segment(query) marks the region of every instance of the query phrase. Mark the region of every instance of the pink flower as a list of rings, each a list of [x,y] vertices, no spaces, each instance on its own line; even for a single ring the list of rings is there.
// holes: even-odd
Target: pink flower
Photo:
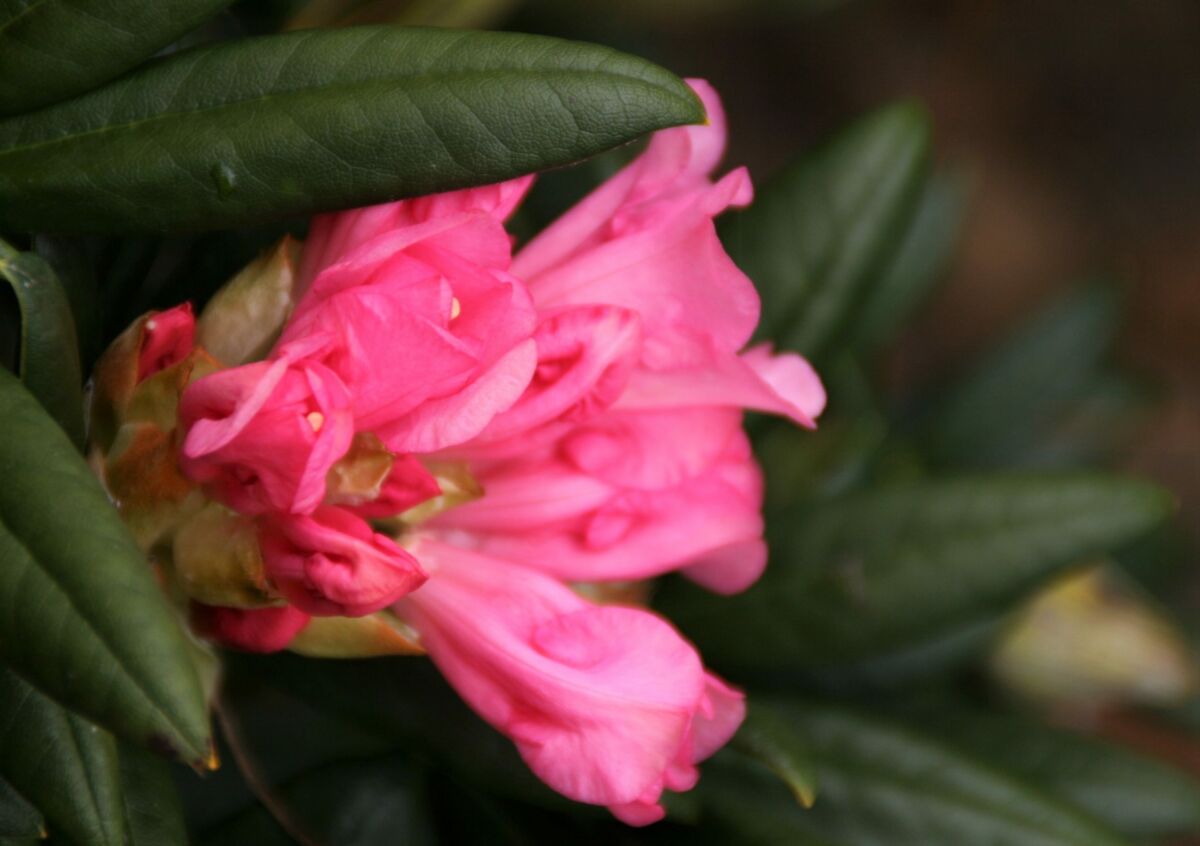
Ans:
[[[663,790],[689,790],[698,778],[695,764],[724,744],[744,718],[743,697],[706,672],[693,648],[664,620],[641,609],[592,605],[557,581],[533,571],[429,541],[418,552],[436,568],[428,584],[405,599],[396,609],[414,622],[431,657],[458,692],[486,720],[513,739],[529,767],[552,788],[577,801],[608,806],[622,820],[639,826],[663,817],[659,800]]]
[[[710,124],[658,132],[644,153],[525,246],[514,259],[503,223],[530,185],[531,178],[318,217],[304,250],[297,287],[300,298],[271,359],[211,375],[187,388],[181,405],[183,470],[233,509],[258,516],[265,573],[292,612],[200,610],[201,626],[224,642],[253,649],[283,648],[312,615],[364,615],[389,606],[416,629],[434,661],[470,706],[513,740],[533,772],[569,798],[608,807],[626,823],[646,824],[662,817],[661,793],[692,788],[698,763],[726,742],[744,718],[743,696],[706,672],[694,648],[665,621],[646,610],[589,604],[566,583],[639,580],[678,570],[716,592],[735,593],[755,582],[767,562],[762,520],[763,480],[741,423],[746,408],[776,414],[810,428],[826,403],[822,383],[801,356],[748,345],[759,319],[760,302],[752,284],[724,251],[712,221],[726,209],[748,204],[753,192],[745,169],[712,176],[725,147],[724,115],[711,88],[692,82],[708,108]],[[443,492],[421,458],[428,456],[449,489],[404,534],[405,549],[372,529],[364,518],[392,517]]]
[[[762,538],[762,480],[736,409],[700,408],[664,411],[611,412],[578,425],[548,449],[537,454],[477,464],[476,476],[487,492],[483,498],[448,511],[431,522],[432,529],[453,532],[458,541],[572,582],[647,579],[678,568],[709,588],[726,594],[743,590],[756,580],[766,564],[766,548]]]
[[[182,395],[179,414],[185,435],[180,458],[181,469],[192,479],[205,484],[215,497],[246,515],[270,512],[310,513],[324,498],[326,473],[346,451],[354,434],[349,392],[331,369],[305,356],[319,346],[307,342],[284,348],[274,359],[219,371],[190,384]]]
[[[245,651],[267,653],[276,652],[286,648],[310,620],[310,616],[290,605],[252,609],[241,609],[212,606],[194,602],[190,606],[190,622],[193,629],[201,636],[221,644]]]
[[[138,382],[185,359],[194,346],[195,322],[190,303],[185,303],[170,309],[152,314],[144,323],[142,342],[138,357]]]
[[[313,277],[282,336],[283,344],[317,334],[329,334],[335,341],[320,357],[348,386],[358,428],[376,433],[394,452],[430,452],[460,443],[479,433],[495,415],[512,405],[529,384],[536,364],[535,313],[524,283],[508,273],[510,242],[502,221],[527,185],[526,181],[402,202],[319,219],[302,262]]]
[[[374,532],[363,519],[343,509],[326,506],[309,515],[273,515],[261,519],[260,540],[265,571],[272,584],[292,605],[308,614],[322,616],[362,616],[385,608],[420,586],[428,578],[415,558],[386,536]]]

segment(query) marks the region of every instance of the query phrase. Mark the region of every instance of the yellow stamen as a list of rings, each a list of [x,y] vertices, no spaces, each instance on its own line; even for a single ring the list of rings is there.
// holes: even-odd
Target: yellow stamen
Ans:
[[[323,413],[313,411],[306,416],[306,420],[308,421],[314,432],[320,432],[325,420]]]
[[[461,313],[462,309],[460,301],[456,298],[452,298],[451,311],[451,320],[457,318]]]

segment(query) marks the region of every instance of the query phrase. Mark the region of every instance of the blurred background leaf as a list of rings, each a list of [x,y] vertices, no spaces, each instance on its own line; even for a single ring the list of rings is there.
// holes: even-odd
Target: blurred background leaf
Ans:
[[[981,620],[990,621],[1005,613],[1021,596],[1057,571],[1135,538],[1169,515],[1172,503],[1164,492],[1140,482],[1088,475],[1031,476],[1013,475],[903,484],[843,497],[816,506],[771,532],[772,563],[756,586],[735,597],[715,597],[676,579],[660,593],[656,605],[698,643],[707,659],[720,668],[761,675],[805,671],[848,671],[855,664],[923,644]]]
[[[913,104],[899,104],[866,117],[817,150],[806,154],[760,190],[752,207],[722,219],[720,234],[734,260],[756,282],[763,299],[763,315],[758,335],[819,360],[841,333],[847,333],[866,283],[881,270],[881,261],[899,241],[918,196],[927,163],[930,133],[927,116]]]

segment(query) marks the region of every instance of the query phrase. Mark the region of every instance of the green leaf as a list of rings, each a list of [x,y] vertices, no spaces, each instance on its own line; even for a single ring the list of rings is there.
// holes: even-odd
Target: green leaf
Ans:
[[[77,332],[79,356],[84,374],[89,372],[105,346],[104,319],[107,305],[101,297],[94,253],[98,251],[98,247],[79,238],[42,234],[34,237],[33,250],[50,265],[67,295]]]
[[[40,813],[4,779],[0,777],[0,842],[9,839],[38,839],[44,834],[44,822]]]
[[[70,713],[26,683],[10,670],[0,668],[0,771],[13,786],[40,808],[51,831],[60,831],[80,846],[126,846],[126,831],[121,795],[116,741],[110,734]]]
[[[0,0],[0,116],[29,111],[80,94],[125,72],[198,25],[229,4],[230,0],[157,0],[152,4],[141,0]]]
[[[825,354],[849,332],[865,288],[906,230],[925,175],[930,129],[924,112],[909,103],[888,107],[865,118],[815,152],[807,154],[768,183],[748,210],[724,219],[720,234],[733,258],[758,286],[764,302],[760,335],[815,359]]]
[[[1187,773],[1103,739],[1048,726],[1016,715],[944,709],[923,720],[940,738],[1079,807],[1117,831],[1133,837],[1149,838],[1200,830],[1200,782]]]
[[[817,795],[817,774],[814,760],[807,740],[800,736],[776,707],[758,700],[752,700],[745,720],[732,741],[733,747],[764,764],[788,786],[799,804],[806,808],[812,807]]]
[[[1055,420],[1085,397],[1097,383],[1099,367],[1113,340],[1119,316],[1119,300],[1111,286],[1095,285],[1077,291],[1044,309],[987,355],[930,409],[924,440],[929,455],[940,464],[971,467],[1012,466]]]
[[[170,751],[197,765],[210,755],[207,715],[199,680],[190,661],[185,637],[162,595],[149,566],[83,460],[34,399],[10,374],[0,369],[0,479],[0,609],[0,658],[51,696],[102,725],[138,743]]]
[[[111,232],[229,227],[263,219],[359,205],[490,182],[576,161],[656,129],[703,120],[700,102],[681,80],[648,62],[597,46],[521,34],[364,27],[333,31],[306,31],[195,48],[151,65],[86,96],[21,118],[0,122],[0,229]]]
[[[698,642],[708,661],[741,672],[848,670],[847,664],[879,659],[990,620],[1053,573],[1132,539],[1164,518],[1173,508],[1169,494],[1147,483],[1097,474],[1017,474],[900,484],[832,500],[767,528],[773,557],[760,583],[734,597],[715,597],[678,581],[665,585],[658,606]]]
[[[915,732],[832,706],[789,703],[780,707],[792,726],[811,744],[818,768],[822,792],[811,810],[799,809],[779,784],[772,784],[749,768],[718,759],[708,766],[700,784],[706,806],[727,819],[732,816],[759,835],[755,842],[804,843],[803,834],[815,842],[852,846],[928,846],[932,844],[988,844],[992,846],[1117,846],[1125,841],[1096,821],[1019,781]]]
[[[891,339],[923,301],[944,273],[956,245],[962,222],[965,192],[960,181],[948,176],[936,174],[927,180],[901,240],[885,262],[881,274],[868,287],[867,296],[853,324],[854,342],[860,346],[878,347]]]
[[[19,304],[21,315],[20,347],[18,355],[20,378],[82,451],[84,443],[83,404],[81,367],[75,327],[70,304],[61,284],[50,266],[37,255],[18,252],[0,239],[0,275],[11,285]]]
[[[126,821],[130,837],[130,846],[187,846],[188,841],[181,802],[171,775],[169,763],[160,756],[124,742],[119,749],[119,768]]]

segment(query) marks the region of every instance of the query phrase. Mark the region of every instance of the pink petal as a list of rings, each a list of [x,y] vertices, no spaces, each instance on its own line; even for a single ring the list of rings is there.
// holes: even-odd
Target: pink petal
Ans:
[[[429,453],[463,443],[479,434],[495,415],[512,406],[524,391],[533,375],[537,362],[536,344],[531,339],[516,346],[472,382],[456,394],[438,399],[429,400],[404,417],[377,427],[376,434],[395,452]]]
[[[671,129],[655,133],[646,151],[535,237],[514,259],[513,272],[526,279],[532,279],[561,264],[570,258],[596,246],[603,238],[604,229],[623,207],[666,195],[676,189],[696,188],[715,167],[723,153],[726,135],[724,111],[714,90],[704,80],[687,80],[704,103],[708,117],[707,125]]]
[[[807,428],[815,428],[815,419],[823,410],[826,398],[821,381],[807,361],[792,352],[773,356],[770,347],[764,343],[738,356],[710,348],[706,351],[707,359],[685,367],[667,370],[640,369],[631,378],[629,386],[616,405],[620,409],[656,409],[676,407],[715,406],[749,409],[784,416]]]
[[[624,389],[636,362],[640,346],[640,321],[636,313],[610,306],[585,306],[550,312],[544,316],[534,335],[538,358],[537,368],[529,386],[513,407],[497,416],[480,436],[482,442],[491,442],[522,434],[556,420],[591,417],[614,402]]]
[[[360,245],[387,232],[445,218],[457,217],[470,213],[480,213],[501,221],[509,217],[526,193],[535,178],[531,175],[502,183],[316,216],[312,221],[301,261],[300,290],[305,290],[323,269],[345,257]]]
[[[662,790],[663,772],[678,753],[704,689],[704,675],[695,652],[668,624],[648,612],[625,608],[592,606],[562,585],[536,573],[439,544],[421,545],[420,554],[436,560],[436,571],[427,585],[407,598],[398,610],[412,619],[432,657],[449,681],[479,714],[513,739],[530,768],[551,787],[578,801],[617,806]]]

